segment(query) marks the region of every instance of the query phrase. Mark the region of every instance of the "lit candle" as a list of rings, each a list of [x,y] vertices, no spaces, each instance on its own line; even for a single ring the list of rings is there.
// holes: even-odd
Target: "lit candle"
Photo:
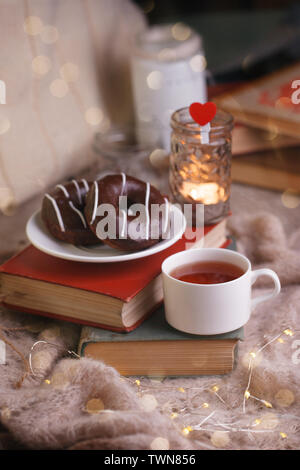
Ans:
[[[187,107],[173,113],[171,120],[172,131],[169,179],[173,202],[174,201],[182,205],[187,204],[192,204],[193,224],[196,223],[197,204],[204,204],[204,224],[215,224],[228,214],[230,205],[229,201],[231,180],[230,174],[231,164],[231,132],[233,124],[232,118],[228,113],[218,110],[207,131],[207,138],[203,139],[203,131],[202,127],[192,120]]]
[[[214,182],[204,183],[199,183],[183,182],[182,185],[181,193],[184,198],[192,198],[194,202],[196,202],[208,205],[211,204],[216,204],[224,199],[225,192],[223,187],[218,184]]]

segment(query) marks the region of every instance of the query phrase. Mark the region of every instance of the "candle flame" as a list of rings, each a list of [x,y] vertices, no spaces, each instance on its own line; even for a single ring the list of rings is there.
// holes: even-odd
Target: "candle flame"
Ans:
[[[202,183],[196,184],[198,183],[183,182],[182,189],[182,195],[185,197],[191,197],[195,201],[203,203],[208,205],[211,204],[215,204],[223,200],[224,200],[225,191],[221,186],[214,182],[208,183]]]

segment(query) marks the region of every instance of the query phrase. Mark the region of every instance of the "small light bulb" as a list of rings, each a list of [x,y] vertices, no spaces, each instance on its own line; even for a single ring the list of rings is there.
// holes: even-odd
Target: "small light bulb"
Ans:
[[[182,429],[182,434],[186,436],[194,429],[190,426],[187,426]]]
[[[287,434],[283,432],[281,432],[279,433],[282,438],[285,439],[287,438]]]
[[[45,379],[44,382],[49,385],[50,383],[51,385],[51,381],[49,379]]]
[[[142,385],[141,384],[140,380],[136,379],[138,380],[135,380],[135,384],[138,386]]]
[[[203,409],[204,408],[208,408],[209,407],[209,403],[205,402],[202,404]]]
[[[273,408],[272,404],[269,402],[265,400],[263,400],[264,405],[268,408]]]
[[[174,419],[178,417],[178,413],[176,412],[172,412],[170,417],[172,418],[170,419]]]
[[[255,418],[254,425],[259,425],[261,423],[261,419],[257,418],[256,420]]]
[[[283,333],[287,335],[288,336],[293,336],[293,331],[290,329],[288,328],[284,330]]]
[[[256,353],[255,352],[251,352],[249,353],[252,358],[255,358],[256,357]]]
[[[251,396],[249,391],[247,389],[244,394],[245,398],[247,399]]]
[[[212,391],[214,392],[218,392],[219,388],[216,384],[215,386],[212,387]]]
[[[277,341],[282,344],[283,342],[284,344],[284,340],[280,337],[280,339],[279,337]]]
[[[178,390],[179,391],[183,393],[185,393],[185,389],[183,387],[179,387]]]

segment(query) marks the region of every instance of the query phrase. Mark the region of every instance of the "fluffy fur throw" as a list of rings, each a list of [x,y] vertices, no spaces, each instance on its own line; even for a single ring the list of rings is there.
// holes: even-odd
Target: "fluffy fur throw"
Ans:
[[[281,294],[273,300],[262,304],[254,311],[245,329],[245,340],[240,345],[237,366],[231,374],[221,377],[210,377],[163,379],[155,381],[139,377],[140,383],[120,377],[116,371],[102,363],[88,359],[68,359],[65,351],[76,348],[79,330],[70,324],[58,323],[1,310],[1,325],[7,328],[23,327],[24,330],[1,330],[1,334],[26,357],[35,341],[42,340],[52,344],[37,344],[32,353],[32,366],[36,376],[27,374],[20,389],[14,388],[24,371],[24,364],[13,348],[7,346],[7,363],[0,366],[0,400],[2,431],[0,438],[3,448],[62,449],[294,449],[299,448],[299,387],[300,337],[297,329],[300,306],[299,275],[300,259],[299,255],[300,239],[297,216],[299,209],[284,208],[278,195],[265,191],[235,186],[233,190],[232,204],[234,216],[230,223],[230,230],[237,238],[239,250],[251,258],[254,267],[268,266],[277,271],[283,286]],[[257,201],[261,201],[262,214],[256,215]],[[255,290],[268,289],[264,284]],[[245,390],[249,390],[250,396],[244,396]],[[269,215],[268,210],[278,215]]]

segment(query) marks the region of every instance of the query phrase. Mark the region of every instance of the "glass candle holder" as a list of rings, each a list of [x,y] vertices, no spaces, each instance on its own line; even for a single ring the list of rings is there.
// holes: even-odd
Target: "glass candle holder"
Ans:
[[[195,224],[196,204],[204,204],[204,223],[209,225],[218,222],[227,215],[230,209],[231,165],[231,133],[233,126],[233,119],[231,115],[219,109],[209,125],[202,127],[191,119],[189,108],[182,108],[173,113],[171,117],[171,125],[172,129],[169,182],[173,201],[182,205],[187,204],[193,204],[193,222]]]
[[[136,141],[135,130],[129,126],[127,127],[112,127],[105,132],[96,134],[94,140],[94,148],[101,157],[101,171],[109,173],[126,172],[130,174],[131,171],[138,172],[147,165],[149,166],[149,155],[152,149],[150,146],[143,145]]]

